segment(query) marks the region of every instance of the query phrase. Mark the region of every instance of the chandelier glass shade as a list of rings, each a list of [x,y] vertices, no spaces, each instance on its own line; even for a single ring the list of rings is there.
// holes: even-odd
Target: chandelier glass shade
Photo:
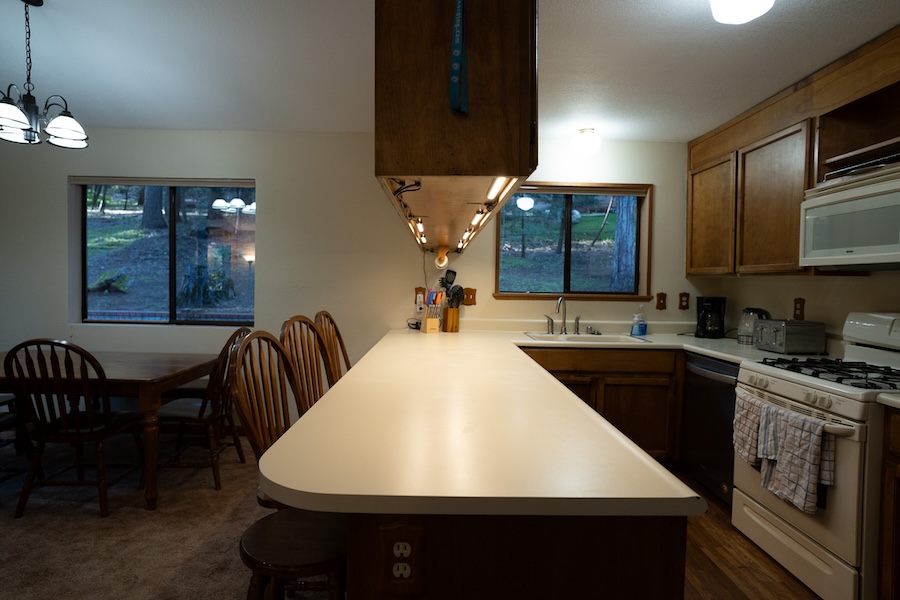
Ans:
[[[15,84],[9,84],[5,93],[0,90],[0,139],[14,143],[27,144],[39,144],[42,140],[40,136],[42,129],[48,143],[59,147],[76,149],[87,147],[87,136],[83,128],[69,111],[66,99],[59,95],[52,95],[46,100],[42,110],[32,92],[34,87],[31,81],[31,62],[29,6],[43,6],[43,0],[22,0],[25,5],[26,52],[26,81],[23,94]]]

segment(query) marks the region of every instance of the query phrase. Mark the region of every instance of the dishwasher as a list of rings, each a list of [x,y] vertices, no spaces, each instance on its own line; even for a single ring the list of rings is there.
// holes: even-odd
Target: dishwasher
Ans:
[[[734,455],[732,437],[735,406],[735,389],[739,364],[688,352],[686,356],[682,433],[681,467],[689,475],[730,506],[732,502]]]

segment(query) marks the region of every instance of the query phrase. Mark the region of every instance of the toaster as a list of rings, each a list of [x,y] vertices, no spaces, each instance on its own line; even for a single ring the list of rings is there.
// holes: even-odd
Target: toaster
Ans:
[[[778,320],[758,319],[754,324],[754,344],[757,349],[784,354],[824,354],[826,347],[826,333],[824,323],[795,320]]]

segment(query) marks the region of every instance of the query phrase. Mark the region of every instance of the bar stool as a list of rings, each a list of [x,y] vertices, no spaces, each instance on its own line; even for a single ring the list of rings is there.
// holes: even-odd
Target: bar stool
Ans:
[[[314,512],[291,508],[286,508],[262,518],[248,527],[240,540],[240,555],[244,563],[253,573],[246,598],[262,600],[266,597],[266,588],[270,589],[270,599],[282,599],[286,590],[306,591],[327,590],[329,600],[343,600],[344,594],[343,584],[346,555],[346,518],[342,514]],[[306,581],[301,578],[326,575],[325,581]]]

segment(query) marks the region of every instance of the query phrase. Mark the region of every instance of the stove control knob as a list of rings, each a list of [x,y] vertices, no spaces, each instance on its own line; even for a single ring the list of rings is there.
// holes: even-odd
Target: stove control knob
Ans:
[[[757,380],[757,376],[753,374],[749,374],[747,378],[747,380],[748,384],[752,385],[756,385]]]
[[[816,395],[814,391],[810,390],[804,390],[802,393],[802,399],[804,403],[815,405],[816,401]]]
[[[769,382],[768,378],[761,376],[758,379],[757,384],[758,384],[760,388],[765,389],[769,387]]]
[[[832,405],[832,400],[830,396],[824,394],[819,397],[819,405],[824,408],[830,408]]]

